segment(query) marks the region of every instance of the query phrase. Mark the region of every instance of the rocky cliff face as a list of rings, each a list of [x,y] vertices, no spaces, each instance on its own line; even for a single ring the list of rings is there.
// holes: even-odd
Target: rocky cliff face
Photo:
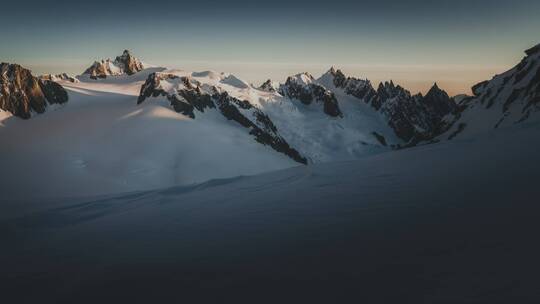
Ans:
[[[129,75],[130,75],[134,74],[144,69],[144,67],[141,61],[137,58],[131,55],[131,54],[128,50],[124,50],[123,54],[121,56],[117,56],[115,60],[115,64],[125,73]]]
[[[33,113],[43,113],[49,104],[62,104],[68,101],[68,95],[64,88],[55,82],[50,80],[39,79],[33,76],[29,70],[23,68],[16,64],[0,63],[0,109],[7,111],[16,116],[26,119],[30,118]]]
[[[269,79],[263,83],[259,88],[261,90],[268,92],[273,92],[271,93],[277,92],[277,91],[279,88],[279,84],[276,83]]]
[[[391,82],[386,82],[380,84],[375,95],[371,101],[371,105],[381,113],[386,119],[389,126],[393,129],[397,136],[407,142],[415,141],[419,137],[426,138],[426,132],[430,132],[432,127],[429,123],[430,120],[422,103],[422,95],[417,95],[413,96],[406,90],[400,86],[396,86]]]
[[[134,74],[144,69],[144,66],[140,60],[135,57],[126,49],[121,56],[117,56],[113,62],[109,59],[94,62],[88,69],[86,69],[83,75],[89,75],[91,79],[105,78],[108,76],[116,76],[125,74],[130,75]]]
[[[391,83],[386,83],[379,88],[377,96],[384,96],[376,100],[381,103],[380,110],[388,119],[388,124],[393,128],[397,135],[410,145],[413,145],[423,140],[430,140],[445,131],[449,127],[455,116],[457,107],[453,99],[449,97],[446,92],[438,88],[436,83],[425,96],[418,94],[413,96],[406,90],[399,86],[395,86]]]
[[[147,98],[162,96],[166,97],[176,112],[181,113],[195,120],[198,112],[203,113],[207,110],[219,110],[221,114],[229,120],[234,121],[248,130],[249,134],[253,136],[257,142],[269,146],[275,150],[288,156],[299,163],[307,164],[307,160],[296,150],[289,145],[280,135],[276,127],[267,115],[257,108],[252,105],[249,101],[236,98],[214,86],[202,88],[201,84],[197,81],[189,77],[165,73],[152,73],[147,79],[145,83],[141,88],[140,94],[138,100],[138,104],[144,102]]]

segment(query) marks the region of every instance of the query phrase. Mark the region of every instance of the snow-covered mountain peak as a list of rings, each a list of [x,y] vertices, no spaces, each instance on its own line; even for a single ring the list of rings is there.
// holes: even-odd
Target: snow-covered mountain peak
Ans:
[[[299,101],[306,105],[312,104],[313,102],[322,104],[324,113],[333,117],[342,117],[342,113],[339,107],[337,98],[333,92],[317,82],[311,74],[307,73],[301,73],[287,78],[286,82],[279,87],[279,93],[283,96]]]
[[[375,92],[369,80],[358,79],[353,77],[347,77],[340,69],[336,69],[332,67],[317,80],[318,83],[330,89],[336,89],[343,90],[346,95],[351,95],[368,103],[368,100]]]
[[[309,73],[307,72],[303,72],[287,78],[286,83],[294,82],[295,83],[301,85],[308,85],[314,82],[315,78]]]
[[[277,92],[277,91],[279,87],[279,83],[271,80],[272,79],[267,79],[259,88],[259,89],[267,92]]]
[[[125,74],[130,75],[134,74],[144,69],[143,63],[137,58],[132,55],[128,50],[124,50],[123,54],[116,57],[114,61],[112,61],[109,59],[99,61],[95,61],[90,67],[86,69],[83,75],[88,75],[92,79],[105,78],[108,76],[116,76]]]
[[[329,70],[328,69],[327,73],[334,74],[336,73],[336,70],[334,66],[331,66]]]
[[[157,97],[149,103],[164,101],[164,97],[175,111],[202,123],[215,113],[219,113],[232,121],[233,126],[248,128],[257,141],[287,155],[298,162],[305,162],[304,157],[311,162],[351,159],[375,151],[390,149],[390,145],[400,142],[393,134],[391,128],[379,118],[373,109],[345,95],[338,103],[338,98],[333,91],[314,81],[308,84],[300,84],[293,80],[279,86],[269,79],[262,88],[243,88],[231,85],[228,80],[235,79],[228,74],[218,74],[203,72],[167,71],[151,75],[144,86],[139,98],[141,103],[151,97]],[[193,89],[185,85],[186,80],[193,84]],[[344,104],[343,113],[340,107],[341,100]],[[273,87],[278,91],[272,92]]]
[[[117,56],[114,62],[114,64],[122,69],[126,74],[131,75],[144,69],[144,67],[141,61],[137,58],[132,55],[129,50],[124,50],[123,54],[121,56]]]
[[[332,66],[324,73],[323,73],[319,79],[327,77],[335,77],[338,73],[342,73],[341,70],[337,69],[333,66]]]
[[[333,65],[331,68],[319,77],[316,81],[320,84],[330,89],[334,87],[340,87],[342,82],[346,79],[345,75],[338,69],[336,70]]]
[[[144,100],[142,92],[150,90],[153,92],[151,95],[156,95],[158,93],[170,93],[174,95],[177,92],[185,89],[190,90],[196,89],[200,91],[200,82],[197,81],[190,76],[179,76],[175,74],[171,73],[163,72],[157,72],[150,75],[149,76],[146,81],[141,88],[141,94],[138,103],[140,103]]]

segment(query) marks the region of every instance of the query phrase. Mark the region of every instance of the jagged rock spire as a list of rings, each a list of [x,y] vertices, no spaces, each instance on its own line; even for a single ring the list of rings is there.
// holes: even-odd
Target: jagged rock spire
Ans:
[[[335,75],[337,71],[336,70],[334,66],[331,66],[327,73],[329,73],[333,75]]]
[[[115,76],[124,74],[131,75],[136,73],[144,69],[143,63],[137,58],[132,55],[129,50],[124,50],[122,55],[116,57],[114,61],[111,61],[110,59],[98,61],[94,62],[83,74],[90,75],[91,79],[104,78],[108,76]]]

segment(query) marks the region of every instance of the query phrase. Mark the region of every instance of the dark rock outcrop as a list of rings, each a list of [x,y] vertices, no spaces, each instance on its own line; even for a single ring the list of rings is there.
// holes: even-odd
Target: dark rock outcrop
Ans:
[[[531,48],[526,50],[525,52],[527,56],[531,56],[535,54],[540,53],[540,44],[537,44],[537,45]]]
[[[421,101],[425,107],[430,123],[433,134],[440,134],[446,127],[444,118],[448,115],[456,115],[457,113],[458,107],[454,99],[450,97],[446,92],[438,87],[436,82]]]
[[[372,102],[372,106],[377,109],[387,117],[388,123],[394,130],[397,136],[409,144],[415,144],[418,142],[432,139],[448,129],[457,110],[457,106],[452,98],[449,97],[447,93],[434,84],[425,96],[421,94],[411,95],[410,92],[398,85],[386,82],[380,85],[376,95]]]
[[[277,92],[277,88],[272,81],[272,80],[269,79],[263,83],[259,88],[261,90],[268,92]]]
[[[387,144],[386,140],[384,136],[376,132],[372,132],[373,136],[378,140],[381,145],[386,146],[387,146]]]
[[[388,125],[392,128],[397,136],[406,142],[410,142],[419,137],[425,137],[425,132],[430,130],[429,120],[426,114],[425,108],[422,104],[423,95],[416,95],[412,96],[409,92],[400,86],[396,86],[391,82],[380,83],[377,93],[371,101],[371,105],[386,117]]]
[[[91,79],[105,78],[109,76],[116,76],[125,74],[130,75],[134,74],[144,69],[144,66],[140,60],[135,57],[127,50],[125,50],[122,55],[116,57],[114,61],[112,61],[109,59],[99,61],[95,61],[90,67],[86,69],[83,75],[89,75]]]
[[[353,77],[346,77],[341,70],[337,70],[332,67],[327,73],[332,79],[332,82],[335,87],[343,89],[346,94],[351,95],[355,97],[363,100],[368,103],[375,97],[376,93],[371,84],[369,80],[358,79]]]
[[[137,58],[132,55],[128,50],[124,50],[123,54],[121,56],[117,56],[114,62],[117,66],[127,74],[130,75],[134,74],[144,69],[144,67],[141,61]]]
[[[202,93],[198,83],[189,77],[180,77],[173,74],[161,73],[151,73],[141,88],[137,103],[139,104],[143,102],[146,98],[151,97],[165,96],[169,101],[176,112],[181,113],[191,118],[195,118],[194,109],[203,112],[207,108],[215,108],[215,106],[208,94],[204,94]],[[174,94],[164,91],[160,85],[161,81],[166,81],[168,80],[175,80],[182,83],[185,89],[177,90]]]
[[[330,83],[338,89],[342,89],[344,93],[353,96],[370,105],[385,117],[389,126],[393,129],[397,136],[408,143],[415,143],[427,139],[432,138],[444,131],[449,127],[449,123],[443,118],[448,115],[454,115],[457,111],[457,107],[453,99],[449,97],[447,93],[441,89],[435,84],[425,96],[418,94],[413,96],[406,90],[402,87],[393,83],[393,81],[380,83],[376,91],[372,86],[369,80],[358,79],[353,77],[346,77],[341,70],[332,68],[320,79],[325,83]]]
[[[64,88],[53,81],[39,79],[33,76],[29,70],[23,68],[16,64],[0,63],[0,109],[7,111],[16,116],[26,119],[30,118],[33,113],[44,113],[48,104],[62,104],[68,101],[68,95]]]
[[[59,84],[53,81],[47,80],[39,80],[38,82],[43,93],[46,99],[49,104],[62,104],[68,101],[68,95],[66,90]]]
[[[152,73],[147,79],[145,83],[141,88],[140,94],[138,100],[138,104],[142,103],[149,97],[154,97],[163,96],[167,98],[176,112],[181,113],[193,119],[196,118],[196,111],[203,113],[207,109],[218,109],[223,116],[230,120],[234,121],[249,130],[249,134],[253,136],[257,142],[269,146],[275,150],[288,156],[299,163],[306,164],[307,160],[296,150],[289,145],[284,138],[281,137],[276,127],[268,116],[259,109],[255,107],[247,100],[241,100],[229,95],[227,92],[220,91],[217,87],[212,87],[210,92],[202,90],[199,83],[189,77],[180,77],[173,74],[161,73]],[[162,81],[172,81],[177,83],[176,90],[167,92],[160,85]]]
[[[277,129],[268,116],[260,110],[255,108],[247,101],[242,101],[227,94],[227,92],[219,92],[215,89],[215,93],[211,96],[221,112],[227,119],[235,121],[244,127],[250,130],[249,133],[254,136],[257,142],[271,147],[275,150],[288,156],[299,163],[307,164],[307,159],[300,155],[300,153],[289,145],[279,134]],[[255,123],[240,112],[239,108],[252,110],[253,115],[255,118]]]
[[[333,92],[332,92],[321,85],[314,82],[314,78],[310,75],[306,73],[300,74],[293,77],[288,77],[285,84],[281,85],[279,89],[280,94],[289,98],[298,100],[304,104],[309,105],[314,102],[321,103],[323,104],[323,111],[328,115],[334,117],[342,117],[342,113],[339,107],[337,99]]]

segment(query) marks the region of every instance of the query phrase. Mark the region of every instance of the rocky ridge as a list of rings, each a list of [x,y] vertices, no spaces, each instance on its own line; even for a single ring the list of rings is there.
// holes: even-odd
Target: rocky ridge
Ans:
[[[257,142],[269,146],[275,150],[288,156],[299,163],[306,164],[307,160],[298,151],[291,147],[279,133],[276,127],[267,115],[259,109],[255,107],[247,100],[241,100],[230,95],[226,92],[214,86],[203,89],[199,82],[187,76],[179,76],[167,73],[151,73],[141,88],[137,103],[141,105],[147,98],[162,96],[166,97],[175,111],[183,114],[193,119],[198,115],[197,112],[203,113],[207,110],[217,109],[224,117],[237,123],[248,130],[250,135],[254,137]],[[167,89],[164,88],[164,82],[166,85]],[[170,90],[171,86],[175,89]]]
[[[371,106],[385,118],[388,124],[395,131],[396,135],[409,145],[424,140],[432,138],[445,131],[450,126],[451,116],[456,114],[457,106],[454,100],[435,83],[425,97],[420,94],[412,95],[409,91],[391,81],[382,83],[375,90],[370,81],[346,76],[341,70],[332,68],[317,80],[336,90],[341,90],[346,94],[354,97]]]
[[[298,100],[304,104],[309,105],[315,102],[323,105],[323,111],[330,116],[335,117],[342,117],[343,115],[339,107],[338,102],[333,92],[321,85],[315,82],[313,76],[308,73],[302,73],[287,78],[286,82],[279,87],[278,91],[281,95],[289,98]]]
[[[459,135],[467,133],[475,133],[512,125],[535,119],[540,119],[540,72],[540,44],[525,51],[526,56],[513,68],[501,74],[494,76],[491,80],[480,82],[472,87],[473,96],[462,99],[459,104],[459,114],[451,130],[442,139],[452,139]]]

